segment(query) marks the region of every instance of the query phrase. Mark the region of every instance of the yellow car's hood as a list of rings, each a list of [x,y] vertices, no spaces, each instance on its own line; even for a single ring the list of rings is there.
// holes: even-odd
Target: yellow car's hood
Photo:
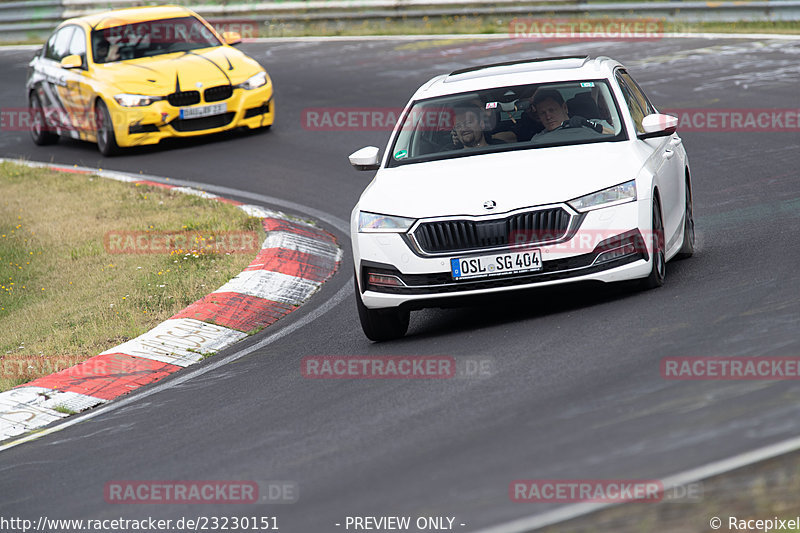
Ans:
[[[185,52],[181,52],[131,60],[96,65],[98,79],[104,80],[122,92],[158,96],[166,95],[178,90],[185,91],[203,89],[214,86],[241,83],[262,70],[261,65],[235,48],[219,46]]]

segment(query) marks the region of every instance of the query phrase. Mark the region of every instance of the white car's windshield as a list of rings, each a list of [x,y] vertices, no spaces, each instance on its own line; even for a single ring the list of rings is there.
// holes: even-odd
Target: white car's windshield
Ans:
[[[496,88],[416,101],[404,119],[391,149],[388,167],[410,163],[465,156],[481,153],[552,146],[623,140],[627,138],[617,106],[606,80],[587,80]]]
[[[187,16],[120,25],[92,31],[91,36],[94,63],[104,63],[185,51],[216,46],[221,46],[220,42],[211,30],[195,17]]]

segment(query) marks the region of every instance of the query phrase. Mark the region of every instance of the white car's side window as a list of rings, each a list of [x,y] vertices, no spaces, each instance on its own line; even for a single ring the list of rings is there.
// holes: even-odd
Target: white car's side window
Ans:
[[[625,100],[625,102],[632,116],[637,133],[644,133],[642,122],[643,118],[648,114],[642,107],[626,82],[620,75],[618,71],[616,78],[619,84]]]

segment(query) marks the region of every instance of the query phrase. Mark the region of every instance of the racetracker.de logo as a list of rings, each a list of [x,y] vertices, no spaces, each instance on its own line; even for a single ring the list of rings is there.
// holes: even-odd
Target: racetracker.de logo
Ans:
[[[104,498],[107,503],[114,504],[251,504],[255,503],[268,504],[278,504],[295,503],[299,498],[298,483],[291,481],[269,481],[263,482],[234,480],[114,480],[106,483],[104,487]]]
[[[302,111],[301,122],[303,129],[311,131],[392,131],[402,115],[403,108],[329,108],[307,108]],[[431,110],[416,111],[404,121],[404,128],[426,131],[440,131],[452,129],[455,123],[455,116],[453,110],[448,108],[438,108]]]
[[[800,108],[730,108],[720,109],[698,108],[663,109],[664,114],[675,116],[679,119],[677,129],[679,133],[683,131],[716,132],[800,132]]]
[[[104,235],[104,247],[107,253],[114,254],[142,254],[163,253],[167,254],[180,253],[194,254],[253,253],[260,249],[256,232],[252,231],[207,232],[193,231],[159,232],[151,231],[110,231]]]
[[[768,357],[668,357],[661,359],[660,368],[662,378],[668,380],[692,380],[696,381],[707,380],[733,381],[740,380],[800,380],[800,357]]]
[[[663,483],[658,480],[599,480],[595,479],[575,480],[516,480],[511,482],[509,486],[509,498],[515,502],[557,502],[561,503],[574,502],[595,502],[610,503],[634,501],[647,502],[656,502],[661,501],[664,489]]]
[[[244,19],[239,19],[235,20],[231,19],[207,19],[207,22],[212,25],[217,32],[221,35],[228,32],[232,32],[239,33],[242,39],[244,40],[256,38],[259,36],[259,23],[255,21]]]
[[[301,360],[301,370],[303,377],[311,379],[440,379],[453,378],[457,371],[455,358],[451,356],[307,356]]]
[[[105,484],[104,491],[104,498],[107,503],[118,504],[231,504],[245,504],[256,503],[259,498],[259,488],[257,483],[252,481],[131,481],[112,481]]]
[[[664,23],[663,19],[647,18],[609,19],[594,19],[588,18],[580,19],[540,17],[542,18],[515,18],[509,24],[509,37],[513,39],[521,39],[536,40],[541,42],[567,40],[644,41],[661,40],[664,36]]]
[[[47,357],[43,356],[6,354],[0,357],[0,378],[7,379],[16,379],[60,372],[65,376],[83,375],[73,366],[83,361],[86,357],[74,356],[55,356]],[[105,373],[106,363],[102,361],[85,362],[83,368],[91,367],[98,374]]]

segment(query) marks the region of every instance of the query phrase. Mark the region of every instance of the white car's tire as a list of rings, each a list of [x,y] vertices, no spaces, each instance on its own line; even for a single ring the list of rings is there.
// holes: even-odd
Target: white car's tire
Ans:
[[[397,308],[383,309],[369,309],[363,303],[358,286],[358,282],[356,278],[355,285],[355,296],[359,317],[364,334],[372,341],[379,342],[401,338],[406,334],[409,325],[410,313],[408,310],[402,310]]]
[[[685,202],[684,227],[684,233],[682,246],[675,258],[686,259],[693,255],[695,247],[695,225],[693,215],[693,202],[691,190],[688,179],[686,183]]]
[[[663,286],[666,272],[666,256],[663,220],[661,211],[660,202],[657,197],[653,199],[652,212],[652,229],[651,233],[652,247],[651,270],[649,276],[641,280],[640,285],[642,289],[651,289]]]

